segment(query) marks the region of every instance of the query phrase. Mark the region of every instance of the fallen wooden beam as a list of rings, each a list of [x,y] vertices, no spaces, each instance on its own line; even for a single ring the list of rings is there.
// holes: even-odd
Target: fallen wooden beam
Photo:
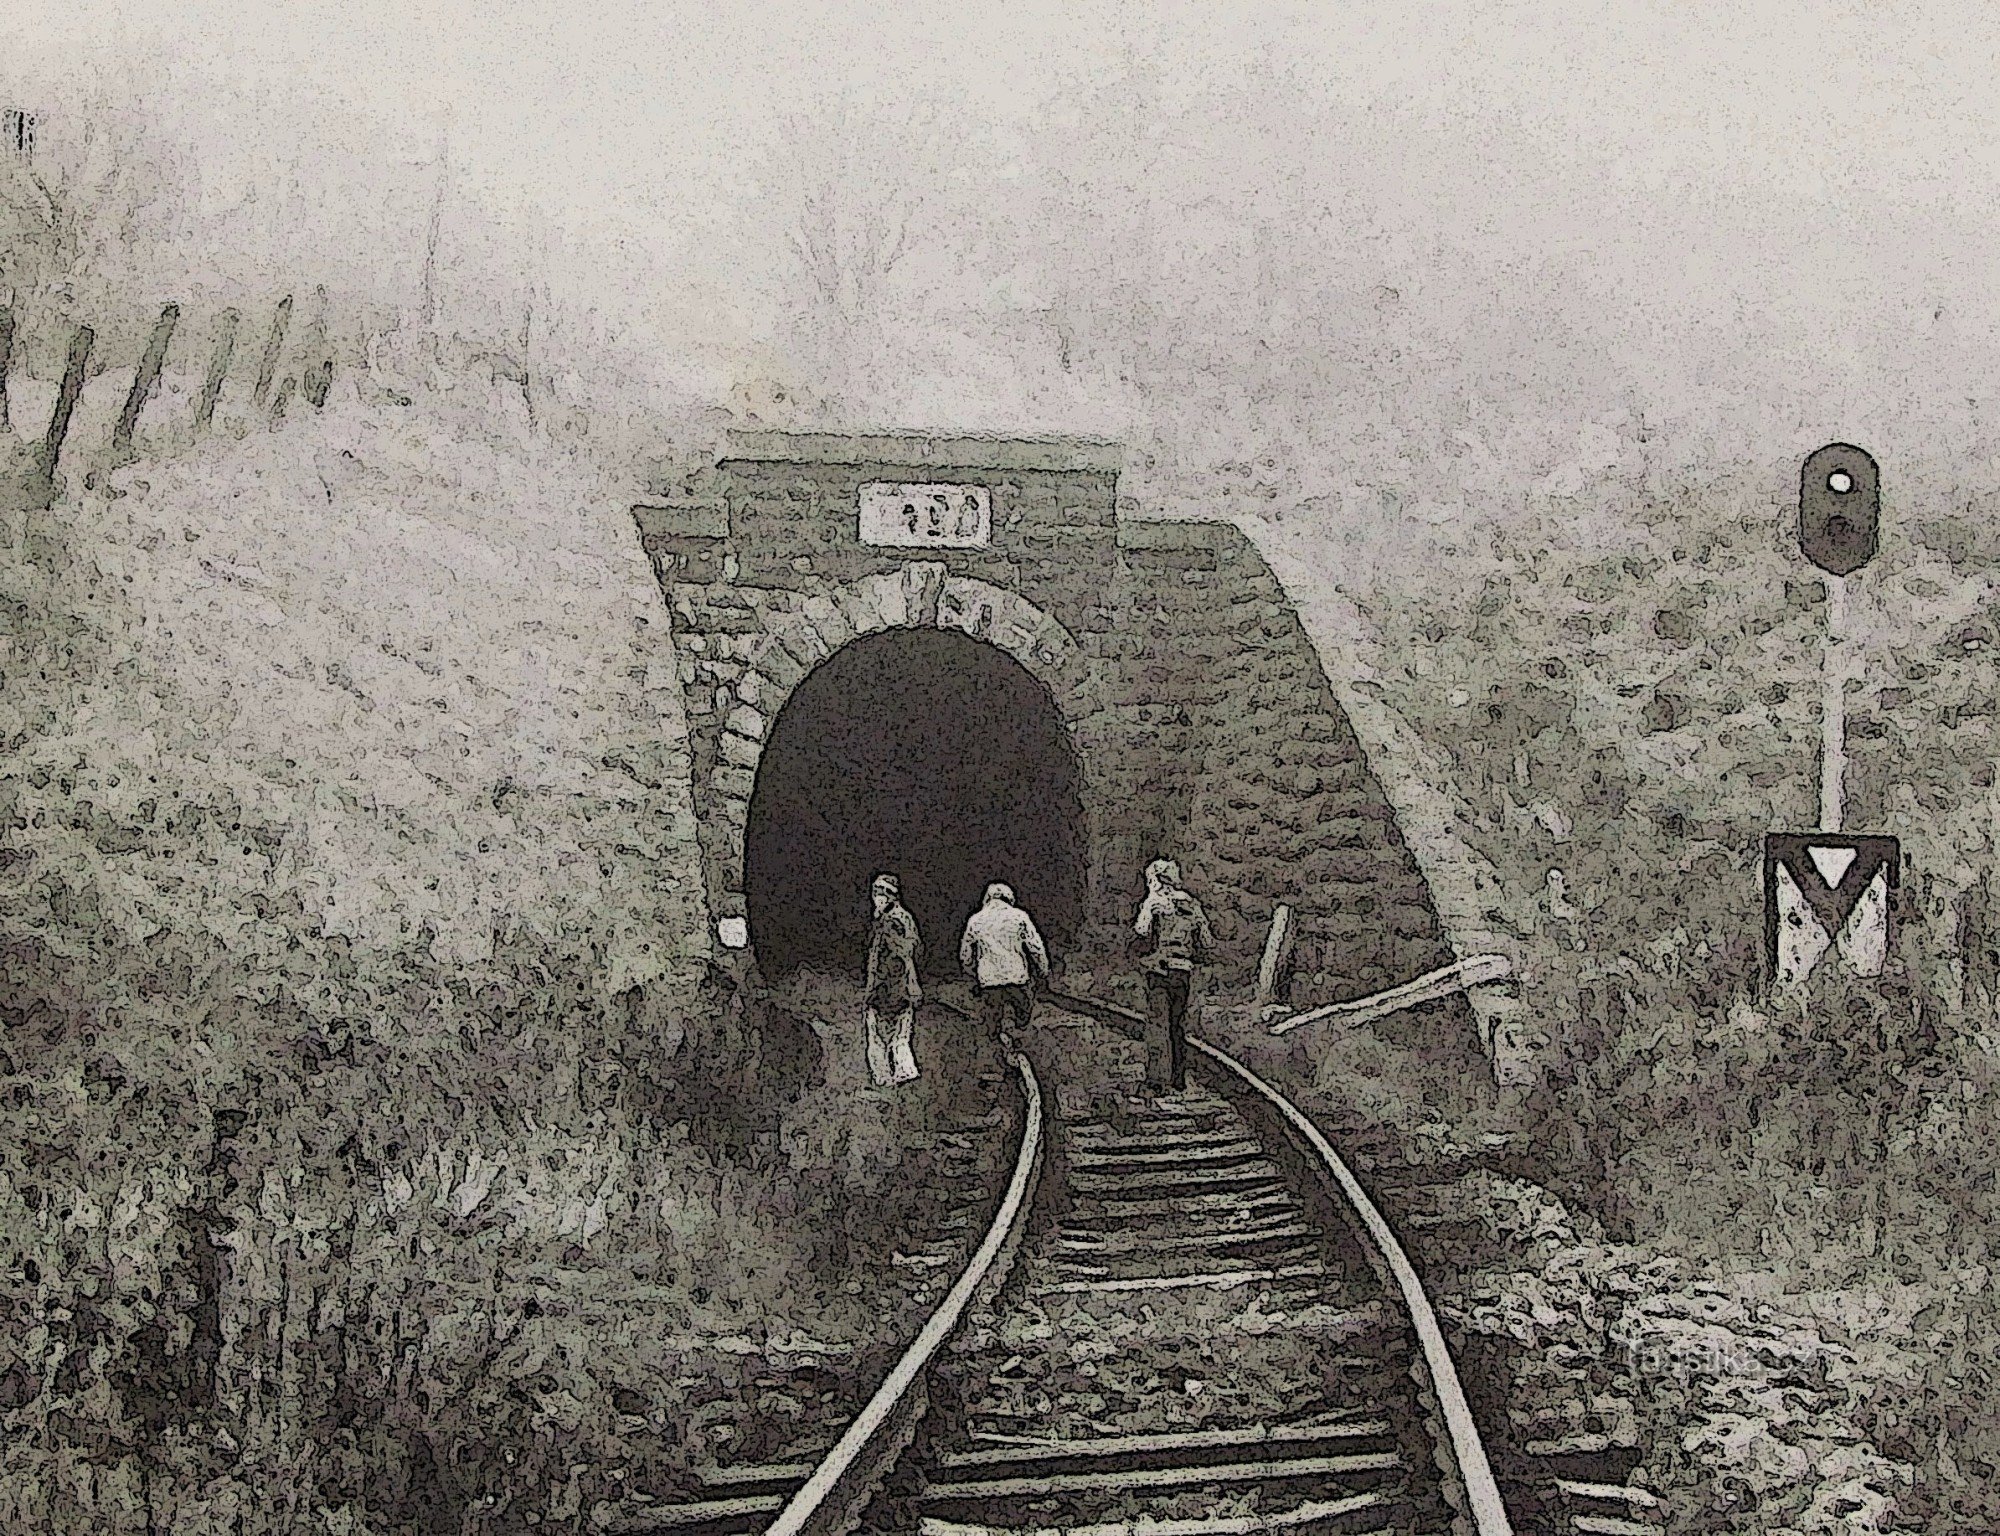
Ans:
[[[1331,1021],[1346,1024],[1361,1024],[1485,985],[1512,978],[1514,965],[1506,956],[1493,954],[1477,956],[1443,967],[1402,985],[1365,997],[1327,1005],[1282,1019],[1268,1026],[1272,1035],[1282,1035],[1307,1024]]]

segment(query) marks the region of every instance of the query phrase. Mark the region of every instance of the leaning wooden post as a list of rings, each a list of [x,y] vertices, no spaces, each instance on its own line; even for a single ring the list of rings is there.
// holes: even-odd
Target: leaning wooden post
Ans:
[[[178,323],[180,312],[178,305],[169,303],[163,307],[141,360],[112,435],[112,461],[119,464],[129,462],[133,453],[132,444],[139,414],[158,382],[170,341]]]
[[[261,408],[266,403],[275,377],[292,308],[293,298],[288,294],[277,306],[270,335],[267,341],[253,393],[253,406]]]
[[[1256,982],[1255,1005],[1260,1009],[1272,1003],[1291,952],[1294,934],[1293,911],[1291,905],[1281,904],[1274,909],[1269,932],[1263,951]]]
[[[15,336],[15,316],[11,301],[0,309],[0,429],[9,429],[11,425],[9,392],[8,387]]]
[[[1506,956],[1486,953],[1447,965],[1401,985],[1368,996],[1319,1007],[1271,1022],[1268,1027],[1272,1035],[1284,1035],[1303,1025],[1331,1020],[1341,1024],[1357,1025],[1487,985],[1512,979],[1516,975],[1511,961]]]
[[[239,312],[232,308],[223,311],[216,343],[197,408],[194,424],[197,432],[206,431],[210,425],[233,354],[240,317]]]
[[[39,448],[36,468],[43,485],[52,497],[54,476],[75,408],[81,395],[87,363],[94,344],[94,331],[87,325],[78,327],[70,344],[64,375],[47,431]]]

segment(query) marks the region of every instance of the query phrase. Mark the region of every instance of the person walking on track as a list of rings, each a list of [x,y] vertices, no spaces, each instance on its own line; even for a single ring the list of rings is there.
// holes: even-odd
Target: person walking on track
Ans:
[[[912,1049],[915,1008],[922,996],[916,968],[920,942],[916,921],[900,902],[900,887],[896,876],[884,874],[874,880],[871,895],[874,911],[864,992],[868,1067],[873,1084],[881,1087],[909,1082],[919,1076]]]
[[[1146,1051],[1149,1085],[1178,1093],[1186,1090],[1186,1019],[1194,970],[1213,956],[1214,942],[1206,915],[1194,897],[1182,888],[1180,869],[1172,860],[1160,859],[1146,869],[1148,892],[1138,911],[1132,948],[1141,954],[1151,1023]]]
[[[1015,904],[1013,890],[1002,882],[987,886],[983,905],[967,923],[960,947],[961,966],[977,980],[982,1013],[989,1035],[1010,1050],[1031,1021],[1033,1004],[1032,976],[1048,977],[1050,966],[1045,944],[1029,914]]]

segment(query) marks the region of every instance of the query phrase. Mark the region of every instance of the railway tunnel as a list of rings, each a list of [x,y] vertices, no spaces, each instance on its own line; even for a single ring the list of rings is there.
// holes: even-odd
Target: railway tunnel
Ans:
[[[1069,950],[1082,930],[1089,855],[1082,806],[1082,770],[1061,714],[1045,685],[996,645],[954,631],[897,629],[854,638],[800,682],[772,722],[747,812],[744,890],[749,933],[761,968],[775,977],[803,965],[844,973],[867,945],[869,884],[878,872],[896,873],[924,941],[920,963],[933,977],[956,972],[955,938],[992,880],[1008,882],[1060,953]]]
[[[1123,940],[1151,858],[1175,856],[1207,905],[1222,950],[1211,981],[1232,990],[1252,980],[1275,907],[1290,904],[1299,919],[1289,992],[1294,1001],[1333,1001],[1385,988],[1459,958],[1419,859],[1350,719],[1290,598],[1252,542],[1231,523],[1137,519],[1118,493],[1118,449],[1075,439],[983,439],[744,432],[710,471],[658,486],[633,515],[670,607],[688,727],[702,869],[718,947],[753,949],[762,970],[861,963],[870,877],[895,871],[924,932],[932,973],[954,966],[956,932],[991,878],[1013,884],[1067,962],[1071,985],[1115,997],[1130,984]],[[1471,1040],[1472,1014],[1460,1000],[1390,1026]]]

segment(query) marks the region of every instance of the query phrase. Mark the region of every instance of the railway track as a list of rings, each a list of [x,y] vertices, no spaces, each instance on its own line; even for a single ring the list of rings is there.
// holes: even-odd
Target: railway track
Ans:
[[[1061,1080],[1045,1086],[1025,1057],[1013,1058],[1018,1136],[1011,1175],[977,1251],[915,1341],[838,1442],[816,1465],[734,1469],[718,1474],[739,1497],[657,1514],[645,1528],[701,1536],[764,1530],[775,1536],[1250,1536],[1257,1532],[1511,1536],[1511,1525],[1434,1315],[1395,1236],[1332,1148],[1299,1110],[1227,1054],[1196,1040],[1192,1090],[1160,1099],[1143,1092],[1140,1048],[1101,1004],[1043,1005],[1034,1055]],[[1560,1529],[1584,1536],[1648,1536],[1613,1490],[1580,1487]]]

